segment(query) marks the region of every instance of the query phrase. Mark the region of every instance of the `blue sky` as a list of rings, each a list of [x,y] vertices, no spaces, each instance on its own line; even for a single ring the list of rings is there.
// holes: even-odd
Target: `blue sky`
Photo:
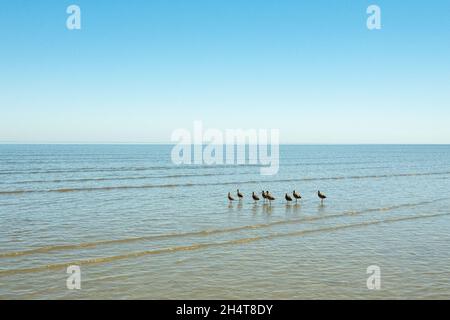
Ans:
[[[201,120],[207,128],[279,128],[282,143],[450,143],[450,2],[446,0],[417,1],[301,0],[239,0],[60,1],[16,1],[3,1],[0,7],[0,142],[43,143],[117,142],[150,143],[170,142],[171,133],[178,128],[192,129],[193,120]],[[380,5],[382,15],[382,30],[369,31],[366,27],[366,8],[371,4]],[[66,7],[75,3],[81,7],[81,30],[69,31],[66,27]]]

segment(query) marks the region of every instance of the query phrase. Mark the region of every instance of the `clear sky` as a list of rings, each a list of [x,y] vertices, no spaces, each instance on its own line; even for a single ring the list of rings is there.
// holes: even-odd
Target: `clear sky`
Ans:
[[[15,0],[0,3],[0,142],[44,143],[51,142],[134,142],[161,143],[170,142],[171,133],[178,128],[192,129],[193,120],[202,120],[206,127],[256,129],[279,128],[282,143],[450,143],[450,0],[410,1],[314,0],[114,0],[33,1]],[[366,9],[371,3],[381,7],[382,29],[371,31],[366,28]],[[81,30],[66,29],[67,8],[71,3],[81,7]]]

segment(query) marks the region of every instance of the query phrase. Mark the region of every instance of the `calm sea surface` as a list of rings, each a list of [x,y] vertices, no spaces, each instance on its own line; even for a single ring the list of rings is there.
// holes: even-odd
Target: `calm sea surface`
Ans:
[[[360,298],[376,299],[383,298],[450,299],[450,146],[280,146],[280,172],[274,176],[261,176],[257,166],[174,166],[170,159],[171,146],[129,145],[0,145],[0,299],[37,299],[180,298],[184,299],[219,298],[317,299]],[[81,269],[81,290],[67,290],[67,265],[79,265]],[[381,268],[381,290],[368,290],[366,269],[373,264]],[[271,206],[253,203],[250,197],[252,191],[260,192],[263,188],[270,190],[277,198]],[[283,194],[297,189],[304,198],[297,204],[286,205]],[[229,204],[225,196],[239,188],[246,196],[243,201]],[[329,197],[322,206],[316,195],[318,188]]]

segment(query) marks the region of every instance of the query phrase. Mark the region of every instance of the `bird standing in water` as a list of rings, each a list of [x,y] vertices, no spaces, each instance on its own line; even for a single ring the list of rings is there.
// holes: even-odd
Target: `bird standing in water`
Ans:
[[[256,192],[252,192],[252,197],[255,202],[255,203],[261,199],[254,193]]]
[[[290,203],[292,201],[292,197],[290,196],[286,193],[285,196],[285,200],[288,202],[286,203]]]
[[[293,191],[293,196],[296,200],[296,204],[297,202],[297,200],[302,198],[301,195],[294,190]]]
[[[265,202],[267,198],[265,193],[264,190],[261,192],[264,202]]]
[[[231,195],[230,191],[228,194],[228,200],[231,202],[235,200]]]
[[[267,197],[265,198],[269,200],[269,204],[271,204],[271,200],[272,201],[276,199],[268,192],[270,191],[266,191],[265,196]]]
[[[243,195],[239,190],[238,188],[237,190],[237,195],[240,201],[244,196]]]
[[[318,192],[318,196],[321,200],[321,203],[323,203],[324,199],[328,198],[325,196],[327,195],[325,195],[319,191]]]

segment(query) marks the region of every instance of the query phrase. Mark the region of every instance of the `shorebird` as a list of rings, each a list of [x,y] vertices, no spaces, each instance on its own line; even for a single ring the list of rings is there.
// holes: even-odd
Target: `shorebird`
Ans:
[[[235,200],[231,195],[230,191],[228,194],[228,200],[231,202]]]
[[[269,204],[271,204],[271,200],[272,201],[276,199],[268,192],[270,191],[266,191],[266,194],[265,195],[268,200],[269,200]]]
[[[287,202],[288,203],[292,201],[292,197],[290,196],[286,193],[285,196],[285,198]]]
[[[239,190],[238,188],[237,191],[237,195],[240,200],[244,197],[243,195]]]
[[[263,189],[261,193],[262,195],[263,199],[265,202],[267,198],[265,193]]]
[[[252,192],[252,197],[255,202],[255,203],[261,199],[254,193],[256,192]]]
[[[294,190],[293,191],[293,196],[296,200],[297,203],[297,200],[302,198],[301,195]]]
[[[324,194],[319,191],[318,192],[318,196],[321,200],[322,204],[323,202],[323,200],[327,198]]]

